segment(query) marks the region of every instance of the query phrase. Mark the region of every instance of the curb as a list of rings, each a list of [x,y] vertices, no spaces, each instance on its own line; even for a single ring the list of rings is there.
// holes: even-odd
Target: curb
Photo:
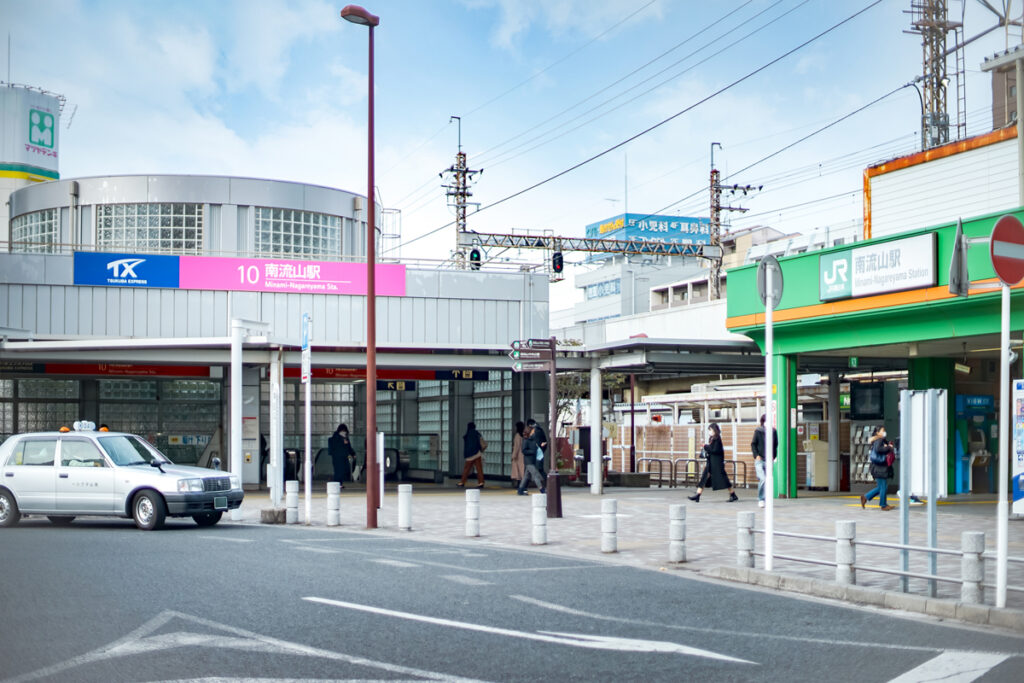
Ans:
[[[1009,608],[997,608],[980,604],[968,604],[953,600],[932,598],[925,596],[852,585],[843,585],[819,579],[783,575],[758,569],[721,566],[700,572],[709,577],[796,593],[838,600],[858,605],[864,605],[924,614],[943,619],[951,619],[973,624],[989,625],[1024,632],[1024,610]]]

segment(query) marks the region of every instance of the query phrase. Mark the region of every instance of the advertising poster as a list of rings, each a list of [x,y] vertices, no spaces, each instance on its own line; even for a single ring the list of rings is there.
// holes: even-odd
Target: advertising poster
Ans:
[[[1010,452],[1012,481],[1011,492],[1011,513],[1024,515],[1024,380],[1015,380],[1013,384],[1012,437]]]

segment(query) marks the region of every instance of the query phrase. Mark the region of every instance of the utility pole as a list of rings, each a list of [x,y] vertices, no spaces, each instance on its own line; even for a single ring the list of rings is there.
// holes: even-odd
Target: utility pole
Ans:
[[[482,174],[483,169],[475,170],[468,168],[465,154],[462,150],[461,141],[461,116],[451,116],[449,123],[453,120],[458,121],[458,150],[454,164],[438,175],[443,178],[448,175],[448,184],[441,186],[446,190],[449,206],[455,209],[456,218],[455,222],[457,235],[467,231],[467,213],[468,199],[473,195],[469,190],[469,186],[476,174]],[[455,256],[457,268],[466,269],[466,257],[457,241]]]
[[[923,129],[927,131],[925,138],[928,149],[950,142],[950,121],[948,112],[947,87],[950,81],[947,74],[947,55],[954,51],[956,57],[957,99],[958,110],[957,121],[957,136],[966,135],[965,105],[962,78],[963,61],[962,22],[952,22],[948,20],[948,0],[911,0],[911,30],[906,32],[920,35],[922,39],[922,74],[923,100],[925,107],[922,124]],[[947,50],[947,33],[954,32],[956,46],[951,50]]]
[[[749,185],[741,186],[737,184],[723,187],[720,182],[720,173],[714,166],[714,152],[715,146],[722,150],[722,145],[717,142],[711,142],[711,153],[710,190],[711,197],[710,212],[710,239],[711,253],[717,253],[716,257],[711,258],[709,281],[709,300],[719,300],[721,296],[721,269],[723,252],[721,246],[721,211],[728,211],[744,213],[750,210],[746,207],[722,206],[721,199],[723,188],[733,195],[740,191],[745,196],[750,192],[762,190],[763,185],[755,186]]]

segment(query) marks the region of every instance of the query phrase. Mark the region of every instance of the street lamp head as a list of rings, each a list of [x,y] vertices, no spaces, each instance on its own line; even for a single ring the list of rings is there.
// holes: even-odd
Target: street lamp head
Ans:
[[[374,27],[379,25],[379,17],[372,14],[362,7],[357,5],[347,5],[342,9],[340,14],[342,18],[352,23]]]

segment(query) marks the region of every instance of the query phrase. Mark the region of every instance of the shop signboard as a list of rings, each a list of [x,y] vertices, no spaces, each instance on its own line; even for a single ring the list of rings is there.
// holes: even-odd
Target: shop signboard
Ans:
[[[937,280],[935,234],[928,233],[917,236],[858,247],[843,251],[823,254],[819,257],[819,297],[821,301],[827,301],[935,286]]]
[[[1024,515],[1024,380],[1015,380],[1013,384],[1012,447],[1010,452],[1012,465],[1012,504],[1011,511],[1016,515]]]

